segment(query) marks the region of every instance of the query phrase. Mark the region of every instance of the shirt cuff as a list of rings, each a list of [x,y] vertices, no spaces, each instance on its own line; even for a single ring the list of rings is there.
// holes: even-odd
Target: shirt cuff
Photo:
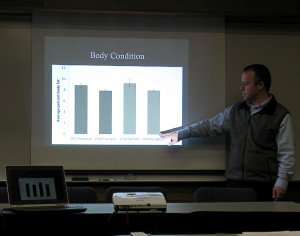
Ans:
[[[278,178],[276,182],[275,181],[275,186],[279,187],[285,190],[287,190],[288,185],[288,181],[286,181],[282,179]]]
[[[188,128],[185,128],[177,131],[178,137],[178,141],[185,139],[189,137],[189,133]]]

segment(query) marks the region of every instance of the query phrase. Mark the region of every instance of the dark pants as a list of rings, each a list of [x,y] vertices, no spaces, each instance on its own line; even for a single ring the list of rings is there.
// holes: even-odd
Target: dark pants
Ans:
[[[239,181],[229,180],[229,178],[226,182],[226,187],[235,188],[243,188],[248,187],[246,188],[251,188],[257,193],[258,197],[258,201],[274,201],[274,199],[272,197],[274,184],[276,183],[272,182],[255,182]]]

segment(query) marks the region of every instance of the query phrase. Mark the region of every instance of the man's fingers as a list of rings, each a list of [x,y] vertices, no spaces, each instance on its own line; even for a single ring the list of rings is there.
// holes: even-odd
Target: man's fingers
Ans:
[[[175,142],[176,144],[176,141],[172,139],[171,138],[171,142],[167,145],[170,146],[172,146]]]
[[[273,192],[273,196],[272,196],[275,202],[278,198],[278,195],[276,190],[274,187]]]
[[[167,139],[168,138],[170,139],[170,143],[169,141],[168,146],[172,146],[174,144],[178,142],[178,134],[175,132],[171,132],[173,133],[166,133],[164,134],[160,133],[160,137],[163,138]]]
[[[273,196],[271,196],[275,199],[273,200],[276,201],[282,196],[285,194],[285,190],[279,187],[275,186],[273,189]]]
[[[164,134],[160,133],[160,137],[162,138],[166,138],[171,134],[166,133],[168,134]]]

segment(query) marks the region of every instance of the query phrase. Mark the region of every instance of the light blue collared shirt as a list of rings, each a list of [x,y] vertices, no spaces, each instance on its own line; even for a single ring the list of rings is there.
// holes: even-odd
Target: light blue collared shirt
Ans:
[[[277,147],[278,173],[278,177],[274,185],[280,187],[286,190],[289,182],[292,178],[294,174],[295,160],[295,146],[293,126],[292,118],[289,112],[283,119],[280,125],[279,130],[276,137]],[[178,131],[178,136],[179,140],[191,137],[212,137],[220,135],[229,132],[229,119],[231,110],[233,106],[228,107],[222,112],[211,118],[202,120],[194,124],[186,126],[184,129]],[[263,107],[267,105],[270,101],[272,97],[271,97],[263,103],[258,106],[254,106],[247,102],[248,106],[250,107],[251,115],[253,115],[262,110]]]

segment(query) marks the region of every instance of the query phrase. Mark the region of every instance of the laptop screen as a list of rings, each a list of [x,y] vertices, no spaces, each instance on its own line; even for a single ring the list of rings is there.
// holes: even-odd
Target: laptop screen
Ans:
[[[10,205],[16,206],[37,205],[57,205],[68,204],[68,198],[66,188],[64,171],[62,166],[6,166],[6,176],[7,186],[9,201]]]

